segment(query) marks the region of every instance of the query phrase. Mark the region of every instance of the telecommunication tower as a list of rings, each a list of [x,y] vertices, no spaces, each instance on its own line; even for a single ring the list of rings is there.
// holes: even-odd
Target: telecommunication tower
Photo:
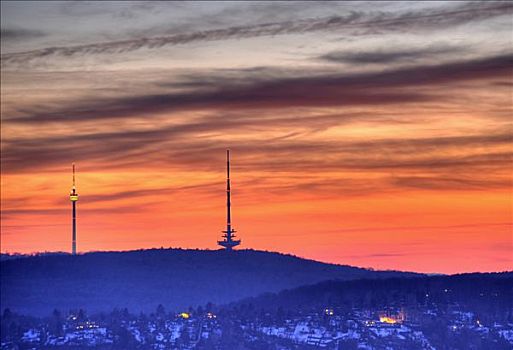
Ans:
[[[76,255],[76,206],[78,199],[78,194],[76,190],[75,179],[75,165],[73,162],[72,169],[73,177],[73,181],[72,190],[70,194],[70,200],[72,203],[72,255]]]
[[[231,151],[227,150],[227,180],[226,184],[227,184],[226,190],[227,196],[227,226],[226,231],[221,231],[225,234],[221,236],[225,239],[217,242],[220,246],[224,247],[227,251],[231,251],[234,247],[239,245],[241,242],[241,240],[234,240],[236,231],[232,228],[231,221],[231,199],[230,176],[230,152]]]

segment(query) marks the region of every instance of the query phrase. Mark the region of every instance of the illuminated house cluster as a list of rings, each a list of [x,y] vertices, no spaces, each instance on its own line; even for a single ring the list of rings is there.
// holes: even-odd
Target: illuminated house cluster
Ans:
[[[402,324],[405,320],[405,314],[402,310],[396,314],[393,314],[389,312],[383,313],[379,315],[379,321],[383,323],[392,324]]]

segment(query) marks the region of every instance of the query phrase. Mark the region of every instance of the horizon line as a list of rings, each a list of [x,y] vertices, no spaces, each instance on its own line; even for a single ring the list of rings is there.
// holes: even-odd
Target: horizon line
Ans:
[[[431,272],[423,272],[407,270],[393,269],[381,269],[369,266],[366,267],[339,263],[328,262],[305,257],[290,253],[276,251],[262,250],[251,248],[232,250],[231,252],[238,252],[249,251],[278,254],[329,265],[345,266],[380,272],[394,272],[413,273],[428,276],[453,276],[467,274],[482,273],[508,273],[513,272],[513,269],[509,270],[479,271],[468,271],[451,273]],[[102,253],[124,253],[155,250],[173,250],[196,251],[221,252],[226,253],[225,249],[198,248],[168,247],[161,246],[161,247],[142,248],[123,250],[94,250],[77,252],[76,256],[81,256],[89,254]],[[25,258],[41,256],[54,254],[57,255],[62,255],[73,256],[72,253],[64,251],[40,251],[27,253],[13,252],[0,252],[0,255],[17,256],[21,258]],[[0,264],[10,259],[2,260],[1,259]]]

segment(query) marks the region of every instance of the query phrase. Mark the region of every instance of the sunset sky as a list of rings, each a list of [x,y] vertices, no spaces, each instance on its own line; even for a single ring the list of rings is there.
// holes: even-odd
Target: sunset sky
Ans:
[[[78,248],[79,252],[164,247],[215,249],[225,224],[225,149],[232,151],[233,223],[244,248],[276,251],[327,262],[377,268],[446,273],[513,270],[512,128],[513,74],[513,4],[509,2],[188,2],[1,2],[1,115],[2,121],[1,252],[71,251],[71,165],[75,161],[78,172]]]

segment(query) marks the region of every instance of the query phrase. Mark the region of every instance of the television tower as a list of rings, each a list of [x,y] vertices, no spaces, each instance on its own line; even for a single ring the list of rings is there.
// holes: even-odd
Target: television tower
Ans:
[[[75,179],[75,166],[74,162],[72,166],[73,176],[73,183],[72,190],[70,194],[70,199],[72,203],[72,255],[76,255],[76,204],[78,200],[78,193],[76,192]]]
[[[241,243],[241,240],[234,240],[236,231],[232,228],[231,223],[231,203],[230,180],[230,152],[231,151],[227,150],[227,186],[226,190],[227,194],[227,227],[226,231],[221,231],[226,234],[222,235],[224,239],[217,242],[220,246],[224,247],[227,251],[231,251],[233,248]]]

